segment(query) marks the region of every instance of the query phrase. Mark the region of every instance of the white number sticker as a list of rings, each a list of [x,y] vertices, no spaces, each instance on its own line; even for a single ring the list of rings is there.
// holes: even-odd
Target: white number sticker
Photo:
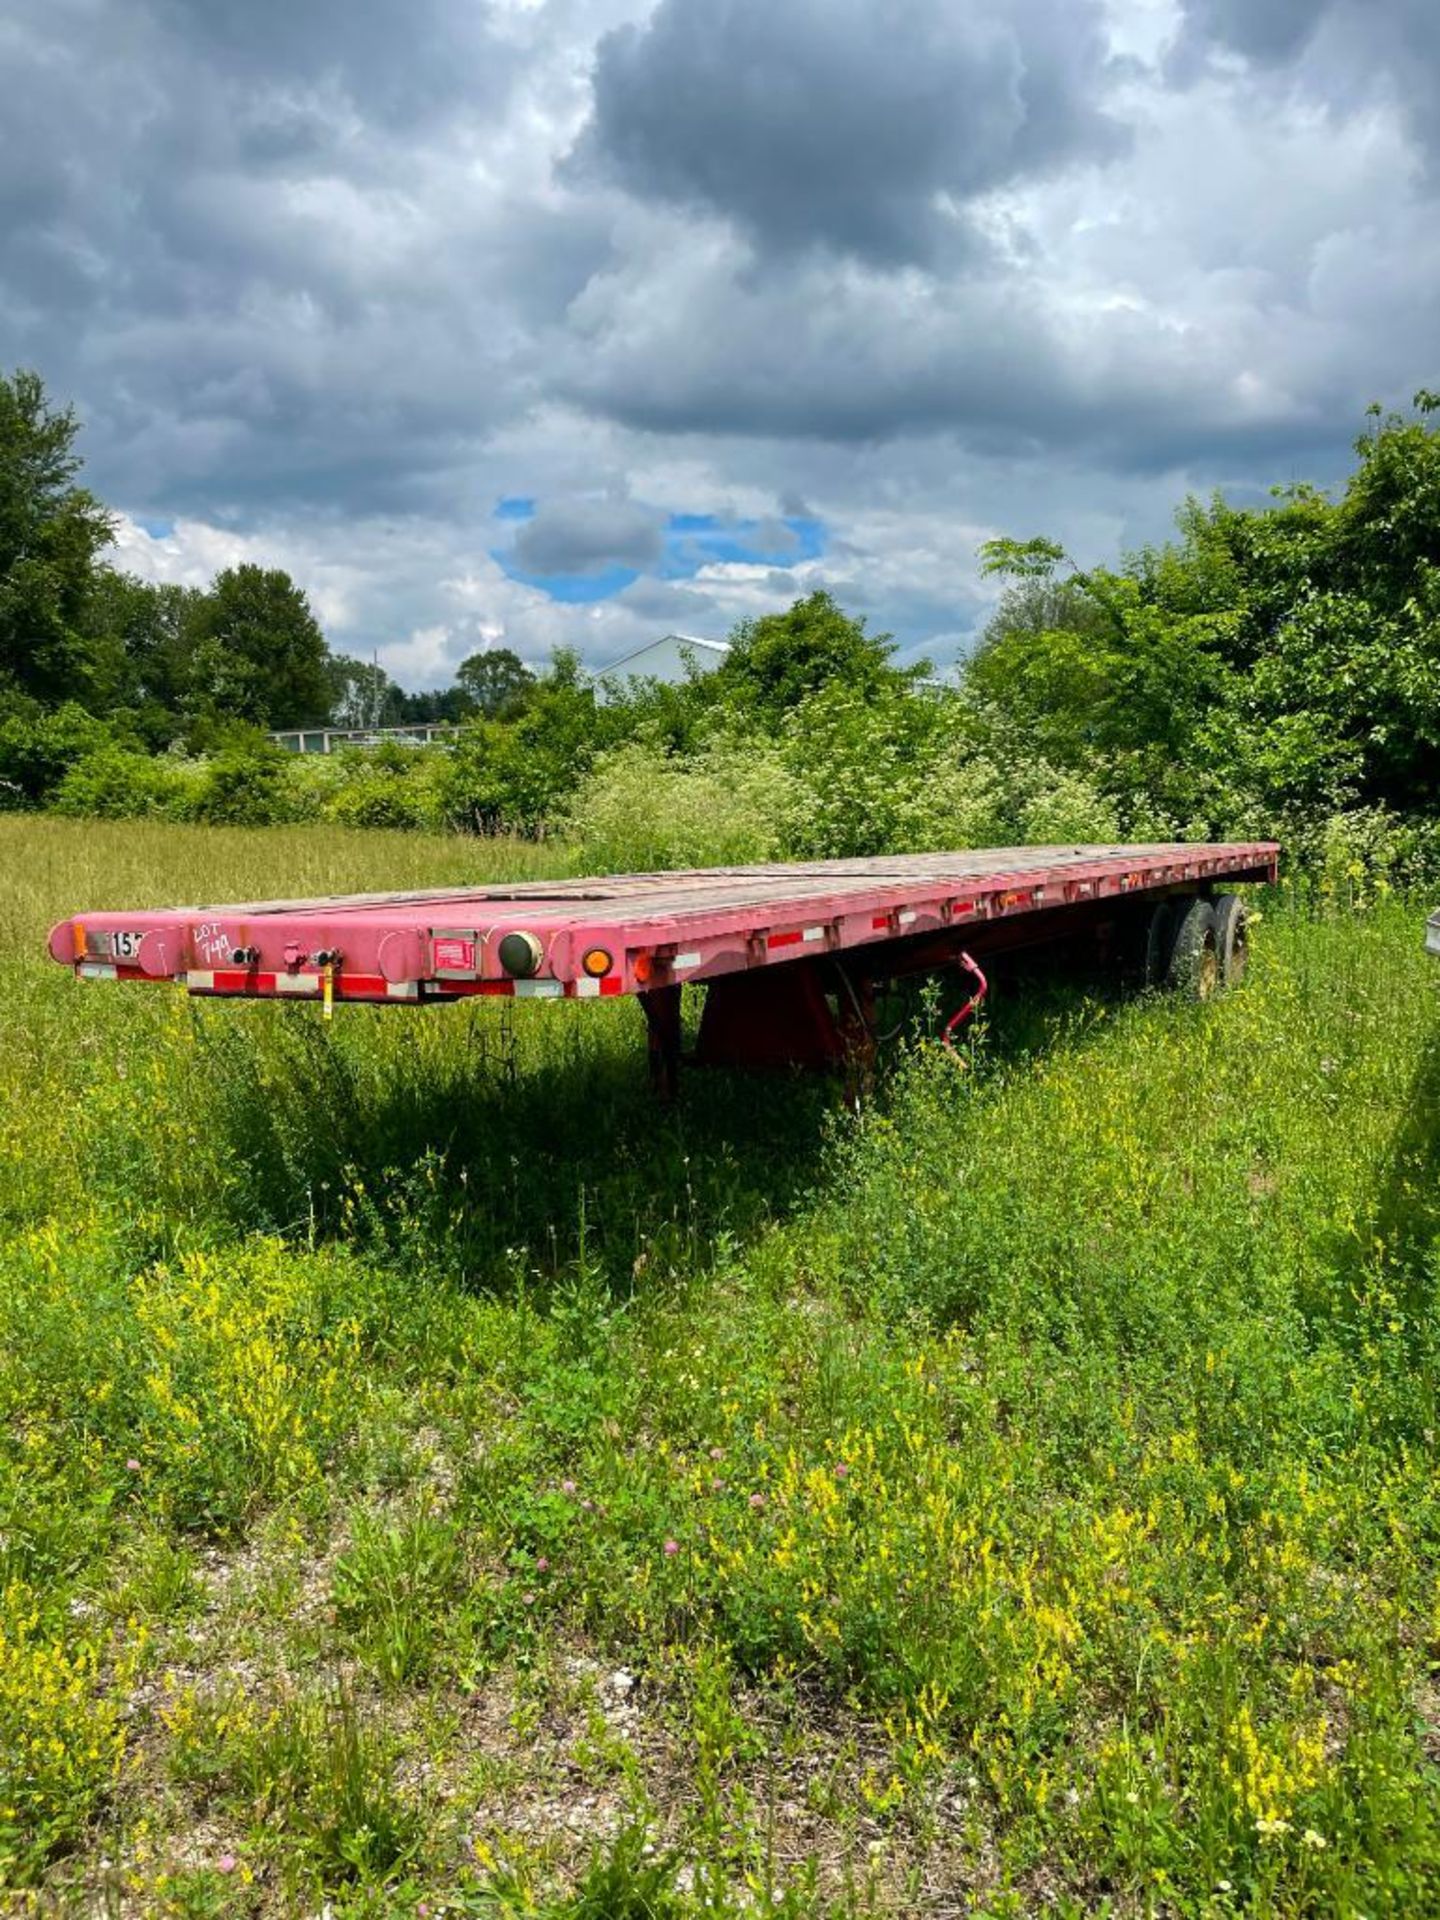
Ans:
[[[117,961],[132,962],[137,959],[144,934],[142,930],[126,929],[113,931],[112,940],[112,954]]]

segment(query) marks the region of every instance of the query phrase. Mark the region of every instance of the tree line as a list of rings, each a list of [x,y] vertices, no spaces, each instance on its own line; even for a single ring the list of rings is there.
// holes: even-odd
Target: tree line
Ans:
[[[379,727],[503,712],[520,698],[534,676],[511,649],[478,652],[462,663],[450,688],[407,694],[378,667],[332,651],[302,589],[281,569],[244,564],[221,570],[206,589],[147,583],[108,564],[115,518],[80,482],[75,411],[50,405],[39,375],[24,369],[0,380],[0,696],[11,716],[26,702],[41,710],[72,702],[85,712],[107,715],[141,744],[158,751],[176,742],[203,749],[241,728],[276,730],[318,726]]]
[[[1301,858],[1413,877],[1440,864],[1440,396],[1422,390],[1406,414],[1370,413],[1343,487],[1281,487],[1261,504],[1187,499],[1171,540],[1086,568],[1045,537],[992,540],[982,564],[1005,583],[994,614],[952,686],[937,687],[823,591],[735,629],[723,664],[682,684],[597,685],[569,651],[535,674],[504,649],[473,655],[442,695],[404,695],[373,668],[331,653],[302,593],[277,569],[228,568],[203,592],[143,585],[106,565],[111,518],[80,484],[73,414],[49,407],[33,374],[0,385],[0,800],[87,812],[258,819],[325,818],[377,825],[570,834],[597,863],[646,866],[1044,840],[1276,835]],[[254,730],[334,721],[366,727],[410,718],[461,720],[453,749],[345,755],[332,767],[284,765],[258,747]]]

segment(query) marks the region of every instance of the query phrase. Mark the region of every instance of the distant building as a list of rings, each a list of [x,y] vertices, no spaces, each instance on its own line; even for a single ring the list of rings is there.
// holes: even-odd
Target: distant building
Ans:
[[[709,672],[718,666],[730,650],[728,642],[672,633],[644,645],[606,667],[600,678],[620,684],[630,679],[652,679],[677,685],[689,678],[692,670],[697,673]]]

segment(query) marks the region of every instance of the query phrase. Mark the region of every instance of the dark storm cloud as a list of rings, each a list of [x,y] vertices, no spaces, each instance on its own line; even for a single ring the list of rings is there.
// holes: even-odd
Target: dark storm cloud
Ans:
[[[21,0],[0,22],[0,335],[0,364],[33,363],[84,415],[94,484],[142,509],[217,514],[304,500],[368,511],[406,511],[454,501],[454,473],[496,422],[512,417],[532,399],[526,328],[553,318],[605,254],[604,230],[580,209],[512,198],[503,184],[476,189],[446,125],[498,126],[519,70],[517,48],[497,35],[481,0],[396,0],[357,9],[328,0],[106,6],[101,0]]]
[[[1182,0],[1187,39],[1191,44],[1225,45],[1253,60],[1268,63],[1291,59],[1312,36],[1327,5],[1325,0],[1273,0]]]
[[[1238,54],[1260,72],[1296,86],[1332,109],[1342,111],[1393,96],[1405,107],[1415,138],[1428,149],[1432,162],[1440,156],[1440,7],[1435,0],[1181,0],[1184,24],[1172,56],[1172,69],[1180,78],[1193,77],[1215,49]]]
[[[822,245],[879,261],[930,259],[947,228],[940,197],[960,203],[999,184],[1118,148],[1122,132],[1097,104],[1107,58],[1094,0],[1005,0],[982,9],[957,7],[949,0],[783,0],[662,0],[646,24],[622,26],[601,40],[594,65],[594,117],[577,147],[573,168],[605,172],[640,197],[703,207],[733,220],[770,249]]]
[[[643,568],[658,562],[663,550],[664,516],[652,508],[624,498],[578,498],[542,503],[534,517],[522,523],[512,551],[523,572],[542,576],[594,576],[616,566]]]
[[[455,110],[462,103],[481,109],[502,95],[514,72],[515,52],[492,31],[491,10],[485,0],[299,0],[156,0],[154,17],[158,30],[243,85],[300,89],[334,85],[370,119],[401,127]],[[304,139],[304,122],[287,116],[282,106],[278,113],[258,115],[246,132],[256,158],[265,156],[268,140],[279,155],[292,151],[291,141]]]
[[[1427,0],[1189,0],[1177,44],[1165,48],[1157,0],[544,0],[6,0],[0,27],[0,366],[33,365],[84,420],[88,479],[117,509],[172,531],[125,527],[125,563],[192,583],[239,557],[278,561],[308,583],[347,650],[378,648],[409,684],[431,684],[478,642],[503,636],[532,659],[577,640],[601,663],[665,627],[712,634],[822,581],[918,646],[974,623],[974,548],[987,531],[1054,531],[1085,554],[1160,535],[1182,486],[1336,476],[1364,404],[1435,383],[1440,237],[1417,157],[1436,129],[1436,14]],[[536,499],[534,520],[496,526],[496,499]],[[823,521],[823,551],[794,531]]]
[[[603,278],[591,287],[577,317],[585,329],[561,375],[578,402],[646,433],[904,447],[932,437],[951,439],[972,457],[1006,459],[1077,451],[1111,473],[1158,471],[1193,462],[1221,464],[1226,471],[1343,443],[1376,391],[1352,386],[1331,334],[1295,305],[1279,327],[1256,314],[1210,316],[1197,306],[1183,320],[1140,306],[1070,317],[1047,306],[1043,284],[1032,275],[942,284],[912,276],[863,277],[816,262],[756,283],[722,270],[675,290],[669,303],[646,302]],[[1266,289],[1271,319],[1301,295],[1278,286]],[[1424,353],[1423,317],[1412,317],[1414,355]],[[1400,398],[1386,382],[1377,397]]]

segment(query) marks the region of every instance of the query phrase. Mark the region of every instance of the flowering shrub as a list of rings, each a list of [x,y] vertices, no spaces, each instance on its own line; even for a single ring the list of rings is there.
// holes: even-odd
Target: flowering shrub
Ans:
[[[14,1582],[0,1594],[0,1883],[32,1873],[53,1849],[75,1839],[99,1797],[119,1780],[126,1756],[125,1691],[133,1681],[143,1651],[143,1636],[135,1633],[115,1652],[100,1638],[83,1634],[59,1634],[44,1624],[36,1594]]]
[[[312,1274],[278,1242],[259,1241],[221,1258],[197,1251],[143,1273],[134,1281],[134,1314],[151,1356],[141,1392],[135,1443],[142,1465],[181,1512],[219,1519],[318,1481],[332,1449],[356,1417],[353,1388],[346,1378],[357,1354],[359,1325],[341,1311],[329,1320],[316,1318]]]

